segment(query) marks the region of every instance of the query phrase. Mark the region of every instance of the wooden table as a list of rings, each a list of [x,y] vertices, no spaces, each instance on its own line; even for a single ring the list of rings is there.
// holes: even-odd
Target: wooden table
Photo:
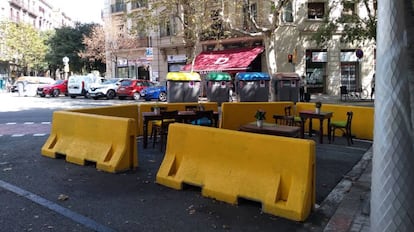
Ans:
[[[241,126],[240,126],[239,130],[241,131],[257,133],[264,134],[280,136],[291,137],[299,137],[300,135],[301,127],[291,126],[282,125],[266,123],[261,127],[257,127],[256,122],[253,123],[245,124]]]
[[[327,119],[328,137],[329,144],[331,141],[331,131],[330,124],[331,118],[333,114],[332,112],[321,112],[317,113],[313,110],[307,110],[303,111],[299,111],[299,115],[302,121],[301,132],[301,137],[304,138],[304,128],[306,120],[309,118],[309,136],[312,136],[312,119],[319,119],[320,124],[319,133],[319,143],[323,144],[323,122],[326,118]]]
[[[148,125],[150,121],[157,120],[161,120],[162,118],[161,114],[157,114],[153,112],[144,112],[142,113],[143,121],[143,147],[147,149],[148,139]],[[178,111],[178,116],[174,119],[178,122],[187,123],[191,121],[196,119],[196,113],[193,111]],[[218,127],[219,114],[218,112],[214,112],[213,117],[213,126]]]

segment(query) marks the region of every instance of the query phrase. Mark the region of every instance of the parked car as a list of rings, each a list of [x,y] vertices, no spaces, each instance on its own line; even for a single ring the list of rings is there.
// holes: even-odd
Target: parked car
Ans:
[[[70,76],[68,80],[68,95],[72,98],[74,98],[78,96],[83,96],[87,99],[87,92],[90,87],[93,83],[102,83],[103,79],[102,77],[98,77],[93,75],[73,75],[75,76]]]
[[[117,91],[118,98],[121,100],[128,98],[133,98],[131,99],[139,100],[140,98],[140,92],[144,89],[148,87],[153,85],[151,81],[139,79],[123,79],[121,82],[119,87]]]
[[[37,94],[41,97],[50,96],[54,97],[58,97],[61,94],[67,95],[67,85],[68,81],[66,80],[57,80],[54,84],[50,85],[42,86],[37,88]]]
[[[154,86],[151,86],[144,89],[140,92],[141,96],[141,98],[147,100],[145,101],[149,101],[153,99],[156,99],[163,102],[167,101],[167,91],[166,82],[161,82],[159,83],[154,83]]]
[[[53,84],[55,80],[49,77],[29,76],[23,76],[18,78],[17,78],[13,85],[11,89],[12,89],[13,92],[18,92],[20,97],[21,96],[36,96],[38,87],[41,87]]]
[[[101,83],[102,84],[96,83],[92,84],[88,91],[88,97],[90,97],[96,100],[100,98],[105,97],[108,99],[112,99],[116,97],[116,92],[119,87],[122,80],[123,79],[115,78],[111,78],[113,79],[108,79]]]

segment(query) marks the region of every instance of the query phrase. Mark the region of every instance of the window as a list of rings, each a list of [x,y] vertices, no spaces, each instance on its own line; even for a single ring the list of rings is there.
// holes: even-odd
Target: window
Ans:
[[[148,0],[133,0],[135,1],[131,1],[131,9],[135,9],[143,7],[147,7],[148,5]]]
[[[308,19],[321,19],[324,17],[325,11],[325,3],[321,2],[311,2],[313,3],[308,3]]]
[[[173,18],[171,19],[166,19],[163,24],[162,22],[160,25],[160,36],[171,36],[175,35],[176,31],[175,30],[176,27],[174,19]]]
[[[355,3],[353,2],[345,1],[343,4],[343,8],[342,15],[345,16],[351,16],[355,14]]]
[[[287,3],[285,7],[283,8],[282,21],[286,23],[287,22],[292,22],[294,21],[293,16],[293,9],[292,2],[288,2],[290,3]]]

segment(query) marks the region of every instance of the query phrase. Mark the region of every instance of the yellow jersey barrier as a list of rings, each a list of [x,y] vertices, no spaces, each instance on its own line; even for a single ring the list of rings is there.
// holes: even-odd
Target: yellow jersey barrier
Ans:
[[[136,123],[134,119],[89,114],[64,111],[55,111],[53,114],[52,126],[50,135],[43,146],[41,150],[42,155],[53,158],[65,156],[67,162],[83,165],[88,162],[95,162],[98,170],[109,172],[117,172],[124,171],[138,167],[138,161],[136,137]]]
[[[105,106],[99,107],[83,108],[71,110],[68,111],[73,112],[91,114],[109,116],[125,118],[130,118],[135,119],[136,123],[136,132],[138,136],[139,134],[139,105],[137,104],[123,104],[125,105]]]
[[[263,211],[267,213],[297,221],[304,221],[310,213],[315,203],[315,141],[242,132],[229,130],[175,123],[169,126],[169,130],[166,153],[156,177],[156,182],[175,189],[182,189],[183,183],[202,187],[202,195],[233,204],[237,203],[238,198],[243,198],[261,202]]]

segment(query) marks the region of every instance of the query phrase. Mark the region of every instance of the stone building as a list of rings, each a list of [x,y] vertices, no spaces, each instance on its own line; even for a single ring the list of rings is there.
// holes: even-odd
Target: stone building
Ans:
[[[310,39],[320,26],[326,24],[327,20],[334,20],[344,14],[357,15],[362,18],[367,17],[369,13],[361,3],[348,2],[344,4],[339,0],[332,1],[324,0],[292,0],[283,10],[279,17],[280,24],[276,31],[274,39],[274,61],[268,62],[269,53],[265,45],[265,38],[258,36],[233,36],[227,39],[201,41],[196,53],[200,55],[209,54],[227,54],[226,60],[236,55],[237,49],[250,49],[254,54],[246,67],[237,67],[230,69],[215,67],[220,71],[225,71],[233,74],[240,71],[285,72],[295,72],[306,78],[308,92],[336,95],[340,93],[340,86],[347,86],[348,90],[361,91],[365,89],[368,96],[371,89],[370,84],[375,68],[375,41],[360,41],[356,43],[343,43],[340,39],[345,32],[340,26],[333,34],[331,40],[324,46],[318,45]],[[153,80],[164,80],[169,71],[191,70],[187,64],[192,62],[188,47],[181,36],[177,36],[182,27],[178,21],[171,18],[167,24],[160,25],[158,30],[146,35],[138,36],[141,42],[136,47],[129,49],[116,49],[116,46],[111,49],[107,49],[107,57],[112,57],[112,62],[107,62],[107,73],[112,76],[138,78],[144,77]],[[105,26],[114,25],[123,32],[127,34],[132,22],[125,14],[146,6],[148,1],[136,1],[132,3],[121,0],[105,0]],[[272,8],[268,6],[266,1],[251,0],[249,8],[253,10],[258,22],[265,22]],[[247,14],[245,8],[231,8],[231,1],[227,1],[227,13],[229,13],[238,26],[245,26]],[[199,64],[194,65],[202,75],[212,71],[207,68],[208,64]],[[210,7],[221,9],[220,1],[214,1],[218,4]],[[368,1],[376,10],[376,0]],[[252,50],[256,47],[262,47],[262,50]],[[288,57],[293,58],[290,63]]]

